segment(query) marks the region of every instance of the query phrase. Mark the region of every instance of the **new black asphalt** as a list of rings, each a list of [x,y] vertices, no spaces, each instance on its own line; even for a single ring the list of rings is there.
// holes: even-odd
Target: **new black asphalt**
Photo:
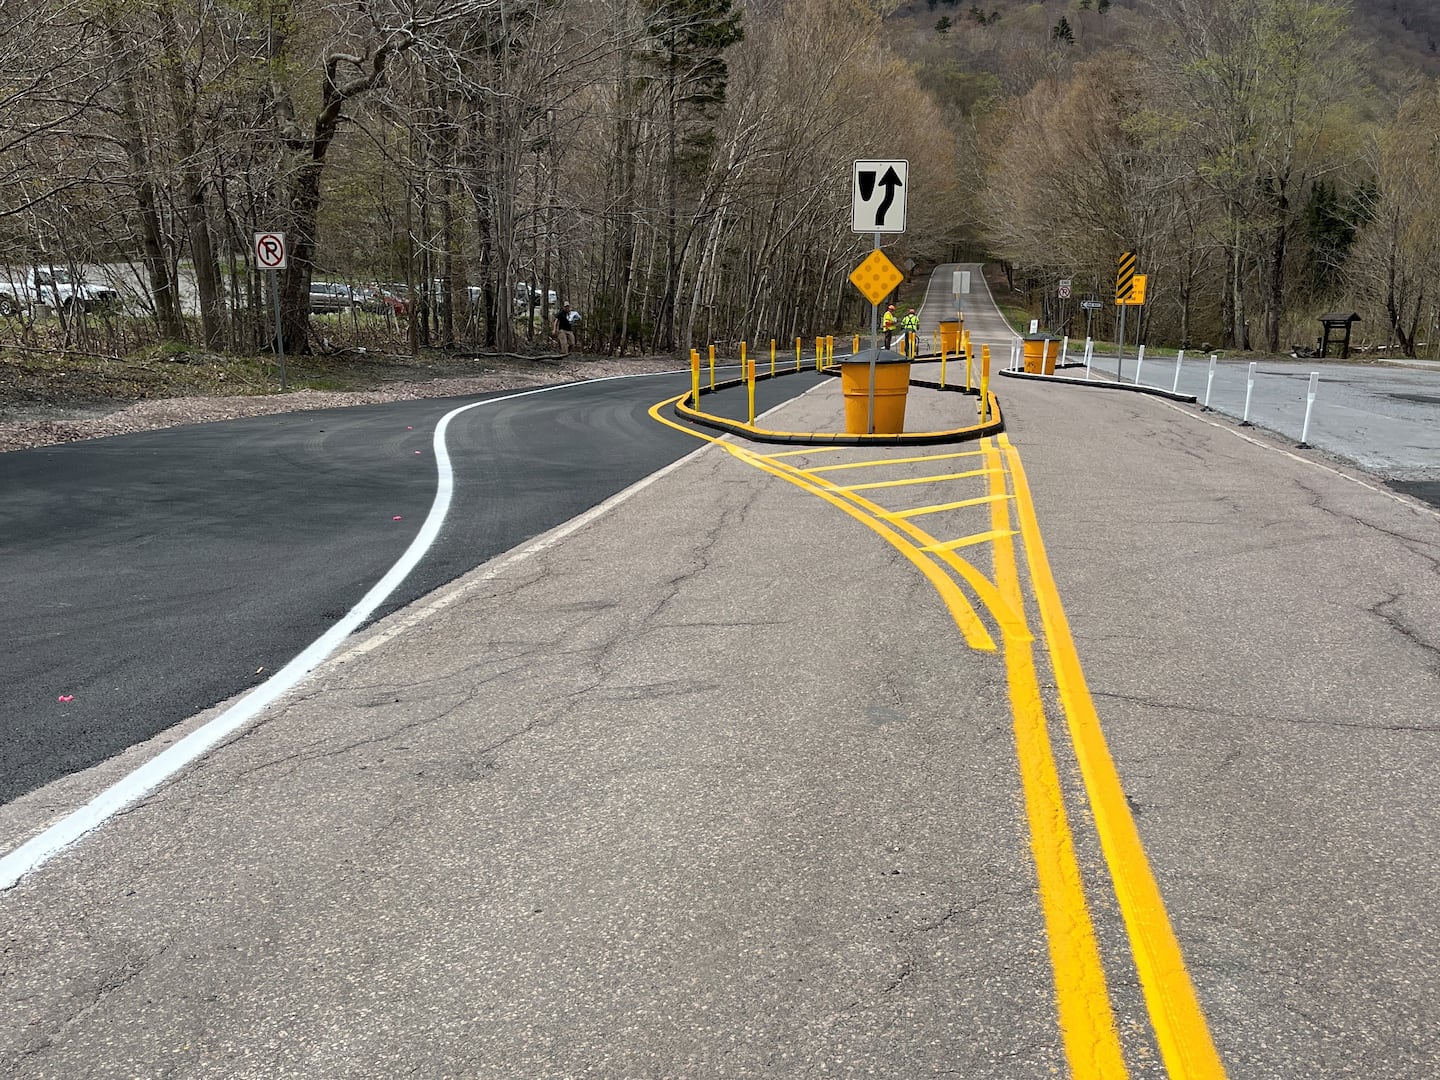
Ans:
[[[0,455],[0,598],[5,615],[0,652],[0,803],[100,761],[262,681],[327,629],[379,579],[412,541],[436,494],[436,467],[430,439],[438,419],[470,398],[421,400],[336,410],[301,412],[179,428]],[[375,617],[381,617],[496,555],[576,515],[695,448],[695,441],[651,421],[648,406],[687,387],[689,377],[670,375],[568,385],[526,396],[484,395],[497,401],[459,416],[448,431],[457,493],[438,542]],[[759,384],[756,408],[766,409],[812,385],[814,375]]]

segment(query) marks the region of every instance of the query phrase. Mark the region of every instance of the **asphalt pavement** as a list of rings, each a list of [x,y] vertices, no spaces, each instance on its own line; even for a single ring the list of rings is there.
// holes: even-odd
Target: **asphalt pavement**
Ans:
[[[0,897],[6,952],[0,1061],[11,1076],[174,1075],[185,1077],[939,1075],[1030,1077],[1068,1069],[1017,761],[1002,655],[968,649],[934,590],[898,551],[831,503],[713,448],[542,551],[478,569],[373,626],[257,726]],[[1430,1078],[1437,1050],[1440,950],[1432,911],[1440,837],[1433,812],[1440,586],[1434,516],[1362,480],[1238,437],[1232,426],[1136,395],[1005,382],[1000,389],[1108,742],[1209,1028],[1230,1076]],[[1065,724],[1053,711],[1049,728],[1129,1075],[1165,1074]],[[776,458],[848,482],[935,472],[934,461],[865,468],[863,450]],[[839,416],[839,388],[830,380],[775,418],[801,430]],[[959,480],[892,489],[903,505],[966,495],[985,481],[950,463]],[[991,509],[965,506],[951,532],[986,528]],[[914,411],[964,409],[965,398],[936,395]]]
[[[430,436],[438,418],[468,399],[429,399],[347,409],[288,413],[0,454],[0,544],[6,568],[0,594],[7,615],[0,645],[0,804],[98,762],[268,678],[346,612],[385,572],[414,538],[434,496],[437,476]],[[456,418],[449,441],[457,473],[457,496],[439,540],[376,617],[412,601],[503,551],[578,514],[693,448],[687,439],[652,423],[644,411],[650,394],[678,391],[689,379],[675,375],[574,384],[527,396],[486,395],[494,403]],[[805,388],[806,376],[761,387],[761,409]]]
[[[641,486],[582,527],[483,564],[369,627],[252,728],[0,895],[3,961],[0,1070],[11,1076],[370,1077],[1109,1075],[1067,1033],[1060,971],[1075,960],[1077,930],[1092,925],[1104,983],[1086,1019],[1112,1032],[1132,1077],[1172,1076],[1140,946],[1154,930],[1119,883],[1152,872],[1202,1023],[1230,1077],[1432,1077],[1440,1051],[1440,930],[1434,917],[1440,829],[1436,813],[1440,517],[1367,476],[1198,410],[1126,392],[997,380],[1015,460],[1001,470],[994,447],[834,450],[762,447],[763,458],[712,447]],[[1035,538],[1024,536],[1018,613],[1030,632],[1002,631],[992,606],[1025,505],[1015,465],[1021,460],[1069,624],[1143,854],[1110,849],[1116,805],[1099,803],[1065,673],[1049,666],[1061,636],[1045,618]],[[891,533],[917,521],[983,578],[958,581],[1001,649],[970,647],[954,611]],[[777,428],[819,430],[842,415],[837,380],[825,380],[771,418]],[[1041,832],[1060,824],[1073,834],[1072,918],[1055,920],[1053,887],[1036,869],[1056,854]],[[912,390],[911,421],[940,428],[963,420],[971,398]],[[1058,808],[1035,813],[1036,748],[1052,747]],[[1039,662],[1035,728],[1015,690],[1019,649]],[[976,341],[1009,342],[995,313],[966,313]],[[887,516],[867,521],[829,483],[869,496]]]
[[[1188,354],[1180,364],[1179,391],[1236,420],[1245,417],[1247,389],[1250,397],[1249,422],[1297,443],[1305,429],[1305,416],[1311,372],[1320,375],[1306,440],[1310,445],[1373,472],[1424,498],[1440,485],[1440,366],[1422,367],[1386,363],[1274,360],[1257,362],[1254,383],[1249,387],[1249,361],[1220,359],[1210,380],[1208,355]],[[1138,375],[1142,384],[1169,390],[1177,386],[1175,357],[1146,358]],[[1115,378],[1118,364],[1114,356],[1096,356],[1092,368],[1096,377]],[[1138,359],[1132,349],[1119,369],[1125,382],[1135,382]],[[1083,343],[1072,343],[1072,355],[1083,355]]]

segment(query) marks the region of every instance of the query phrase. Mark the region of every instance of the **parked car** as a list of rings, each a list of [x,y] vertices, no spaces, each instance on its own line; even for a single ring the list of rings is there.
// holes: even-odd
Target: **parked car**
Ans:
[[[17,280],[0,279],[0,317],[11,317],[27,306],[42,305],[61,311],[90,310],[100,307],[120,303],[120,294],[114,289],[89,284],[68,270],[59,268],[32,268]]]
[[[309,292],[310,307],[311,313],[325,313],[342,312],[350,310],[357,303],[354,291],[350,286],[343,284],[312,281]]]
[[[405,285],[397,286],[366,286],[358,287],[354,290],[355,302],[362,310],[373,313],[390,313],[402,318],[408,314],[409,305],[405,298]]]
[[[539,288],[532,287],[523,282],[515,282],[514,299],[516,313],[524,313],[528,309],[541,307],[543,295]],[[547,291],[549,304],[552,310],[557,306],[557,292],[553,288]]]

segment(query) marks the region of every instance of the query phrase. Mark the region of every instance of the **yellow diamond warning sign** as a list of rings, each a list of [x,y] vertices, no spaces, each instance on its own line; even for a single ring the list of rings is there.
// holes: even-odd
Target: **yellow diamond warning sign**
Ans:
[[[898,269],[878,248],[869,256],[849,275],[849,279],[869,302],[877,305],[903,281],[903,275]]]

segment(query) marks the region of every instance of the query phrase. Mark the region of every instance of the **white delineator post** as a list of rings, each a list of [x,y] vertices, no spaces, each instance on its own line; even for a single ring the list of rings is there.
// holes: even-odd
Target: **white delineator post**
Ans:
[[[1068,350],[1069,336],[1067,335],[1063,337],[1062,344],[1062,348],[1059,361],[1059,365],[1065,365],[1068,360]]]
[[[1085,346],[1084,355],[1084,359],[1086,370],[1086,376],[1087,382],[1091,377],[1091,368],[1093,356],[1093,339],[1087,336]]]
[[[1184,350],[1180,349],[1177,353],[1173,384],[1172,387],[1172,393],[1178,393],[1178,387],[1184,355]]]
[[[1135,385],[1139,386],[1141,382],[1141,373],[1145,356],[1145,347],[1143,344],[1138,346],[1138,355],[1135,379]]]
[[[1217,354],[1212,354],[1209,361],[1204,406],[1208,409],[1210,406],[1210,400],[1217,359]]]
[[[1247,380],[1247,386],[1244,410],[1242,417],[1242,426],[1250,426],[1249,415],[1253,391],[1256,369],[1257,365],[1256,362],[1250,362],[1248,367]]]
[[[1306,411],[1299,445],[1308,449],[1308,432],[1310,424],[1312,411],[1318,390],[1319,371],[1311,371],[1307,393]]]

